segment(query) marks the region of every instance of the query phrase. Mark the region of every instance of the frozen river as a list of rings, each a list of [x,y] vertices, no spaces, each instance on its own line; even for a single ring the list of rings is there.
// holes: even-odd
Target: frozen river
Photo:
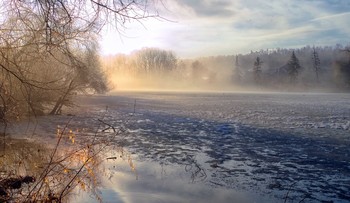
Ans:
[[[111,128],[100,135],[112,137],[111,141],[124,148],[130,153],[137,172],[130,172],[129,167],[122,163],[110,161],[106,162],[106,166],[111,172],[111,176],[104,181],[105,187],[100,190],[105,202],[283,202],[350,202],[350,94],[316,94],[294,93],[287,94],[267,93],[215,93],[119,92],[106,96],[87,96],[79,98],[79,108],[75,108],[75,116],[72,125],[79,127],[95,127],[100,119],[123,132],[116,136]],[[85,195],[80,201],[93,201]]]

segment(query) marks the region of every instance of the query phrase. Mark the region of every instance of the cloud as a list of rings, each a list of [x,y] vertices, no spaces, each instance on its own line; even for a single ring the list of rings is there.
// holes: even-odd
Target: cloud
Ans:
[[[232,16],[236,13],[231,9],[232,3],[232,1],[226,0],[210,1],[212,0],[176,0],[178,4],[191,9],[198,17],[227,17]]]
[[[163,0],[166,8],[162,13],[165,17],[170,19],[173,22],[161,22],[147,26],[147,32],[143,31],[139,33],[143,37],[142,41],[147,43],[148,46],[157,46],[161,48],[174,50],[181,57],[189,57],[243,53],[253,50],[281,47],[286,48],[293,48],[298,46],[313,45],[333,45],[337,43],[344,44],[349,43],[350,29],[348,21],[350,14],[350,0],[326,0],[322,1],[316,0],[268,0],[220,0],[216,1],[206,0]],[[150,33],[147,39],[145,34]],[[145,43],[137,43],[141,45]],[[136,34],[131,33],[132,36]]]
[[[342,17],[350,17],[350,12],[343,12],[345,13],[340,13],[328,15],[315,18],[309,21],[319,21],[326,20],[330,20]]]

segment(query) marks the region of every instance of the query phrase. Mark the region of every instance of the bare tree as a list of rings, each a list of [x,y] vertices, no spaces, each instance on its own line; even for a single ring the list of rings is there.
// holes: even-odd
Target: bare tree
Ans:
[[[0,86],[1,110],[1,118],[11,114],[15,116],[23,111],[19,107],[30,110],[34,115],[44,110],[45,103],[55,103],[51,113],[57,113],[64,103],[72,93],[91,88],[97,92],[102,92],[106,90],[106,84],[102,73],[99,69],[96,57],[96,47],[94,43],[104,25],[111,24],[119,30],[123,30],[129,21],[138,21],[150,17],[158,17],[154,1],[145,1],[123,0],[118,1],[98,0],[44,0],[23,1],[13,0],[5,0],[0,3],[1,10],[6,12],[6,16],[2,15],[0,21],[0,66],[1,82]]]
[[[74,54],[79,58],[68,58],[68,62],[69,66],[65,68],[64,76],[61,87],[63,87],[58,91],[56,91],[56,95],[55,104],[50,113],[52,115],[56,114],[60,114],[61,110],[64,105],[70,104],[71,98],[78,93],[83,93],[86,91],[91,91],[99,93],[103,93],[108,90],[106,77],[103,73],[98,59],[96,46],[93,44],[88,46],[82,51],[77,51],[81,53]],[[70,67],[74,67],[73,72]]]
[[[134,55],[136,68],[138,69],[141,74],[146,74],[154,76],[161,75],[167,73],[168,73],[176,68],[177,63],[177,59],[175,55],[172,51],[168,51],[155,48],[145,48],[135,52]]]
[[[75,93],[92,90],[96,92],[104,92],[107,88],[104,74],[99,68],[96,41],[103,26],[110,24],[120,31],[125,28],[126,24],[131,21],[138,21],[150,17],[158,17],[155,7],[155,1],[114,0],[4,0],[0,2],[0,115],[1,127],[5,126],[4,131],[0,133],[4,135],[4,149],[6,145],[5,138],[7,120],[30,115],[38,115],[51,108],[51,114],[57,114],[60,110],[71,98]],[[87,159],[82,163],[73,162],[78,166],[70,175],[63,163],[68,159],[58,156],[57,149],[61,139],[65,136],[63,130],[48,162],[45,159],[45,164],[33,187],[28,191],[23,200],[14,198],[14,201],[27,202],[45,201],[50,202],[61,202],[68,192],[81,182],[79,176],[87,172],[86,168],[99,153],[100,149],[91,155],[94,142],[90,143],[87,148],[83,150],[77,149],[73,150],[68,157],[81,151],[88,152]],[[70,176],[68,183],[60,178],[53,185],[64,186],[60,193],[55,194],[59,196],[52,196],[51,188],[46,188],[46,183],[55,179],[47,179],[52,173],[64,177]],[[1,192],[0,199],[7,194],[7,189],[12,190],[14,188],[0,188]],[[22,195],[21,189],[17,194]],[[56,156],[60,160],[53,160]]]
[[[237,83],[238,81],[238,83],[242,81],[242,73],[239,61],[238,55],[235,56],[235,61],[233,77],[233,81]]]

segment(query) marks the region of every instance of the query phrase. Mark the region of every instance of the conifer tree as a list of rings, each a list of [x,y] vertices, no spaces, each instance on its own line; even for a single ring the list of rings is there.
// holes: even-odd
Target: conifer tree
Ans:
[[[288,68],[288,72],[290,79],[290,80],[292,83],[296,82],[300,69],[301,71],[301,66],[297,57],[296,56],[294,51],[293,50],[292,55],[290,59],[287,64]]]
[[[257,57],[255,62],[254,63],[254,79],[256,83],[260,83],[261,79],[261,75],[262,69],[261,71],[261,66],[263,62],[261,61],[260,57]]]
[[[320,64],[320,60],[317,52],[315,48],[313,48],[312,58],[313,62],[313,66],[315,73],[316,77],[316,81],[319,82],[319,77],[320,67],[321,69]]]

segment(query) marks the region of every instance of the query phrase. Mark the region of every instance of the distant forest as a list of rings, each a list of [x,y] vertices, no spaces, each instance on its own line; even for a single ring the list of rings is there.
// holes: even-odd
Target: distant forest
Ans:
[[[155,48],[146,48],[136,51],[129,55],[120,55],[112,56],[103,60],[105,70],[109,76],[112,76],[116,88],[138,88],[176,89],[211,90],[266,90],[289,91],[350,91],[350,48],[340,45],[335,46],[315,47],[308,46],[296,49],[285,49],[279,48],[256,51],[252,51],[248,54],[244,54],[220,56],[204,57],[192,59],[179,59],[172,51],[168,51]]]

